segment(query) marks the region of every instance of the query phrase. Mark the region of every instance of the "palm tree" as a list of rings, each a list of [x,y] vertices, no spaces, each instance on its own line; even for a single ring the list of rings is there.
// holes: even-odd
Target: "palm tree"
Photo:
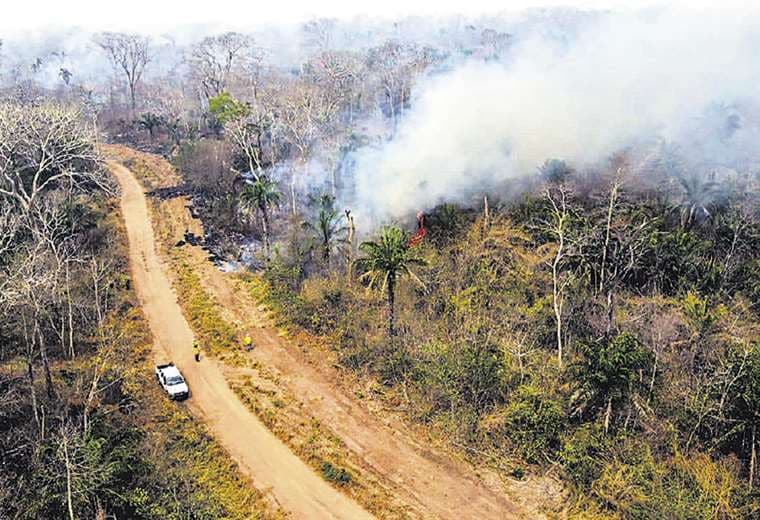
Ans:
[[[304,222],[303,227],[311,232],[319,244],[322,260],[329,266],[330,258],[334,250],[345,246],[348,242],[346,235],[349,228],[341,223],[343,217],[334,207],[335,200],[333,195],[321,195],[319,202],[320,208],[315,223]]]
[[[282,195],[276,183],[265,176],[261,176],[252,183],[246,184],[240,194],[240,204],[242,209],[248,213],[259,212],[261,216],[265,256],[268,260],[270,256],[270,235],[271,231],[269,217],[270,208],[278,206],[282,198]]]
[[[715,181],[714,174],[706,175],[695,173],[690,175],[678,175],[677,178],[683,190],[683,199],[680,205],[681,219],[682,226],[687,229],[693,225],[701,223],[712,218],[710,208],[720,202],[720,192],[718,183]]]
[[[422,286],[425,286],[410,268],[415,265],[425,265],[426,261],[416,254],[415,250],[408,245],[409,236],[401,229],[395,226],[386,226],[381,231],[378,241],[365,241],[358,247],[366,256],[357,260],[357,264],[364,273],[359,280],[367,280],[370,289],[375,289],[386,294],[388,310],[388,334],[391,338],[395,333],[394,329],[395,307],[395,291],[397,282],[402,276],[406,275]]]

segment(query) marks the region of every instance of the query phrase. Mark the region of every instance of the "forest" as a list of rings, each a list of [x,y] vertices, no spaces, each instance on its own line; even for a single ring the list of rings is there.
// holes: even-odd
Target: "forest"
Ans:
[[[113,32],[57,34],[41,41],[0,40],[0,415],[0,518],[276,518],[284,514],[241,474],[217,440],[189,410],[165,401],[151,379],[151,335],[130,278],[118,187],[109,174],[105,144],[121,145],[169,163],[180,180],[175,186],[147,186],[153,200],[185,199],[214,268],[233,278],[285,336],[330,356],[357,401],[373,400],[475,468],[486,467],[511,483],[550,478],[560,490],[538,508],[551,519],[760,518],[760,185],[758,66],[753,56],[760,20],[722,14],[720,35],[701,16],[667,11],[637,15],[567,8],[478,17],[350,21],[320,18],[295,26],[261,28],[247,32],[180,32],[175,36]],[[326,480],[351,481],[350,473],[322,464]],[[234,350],[233,341],[214,340],[217,351]]]

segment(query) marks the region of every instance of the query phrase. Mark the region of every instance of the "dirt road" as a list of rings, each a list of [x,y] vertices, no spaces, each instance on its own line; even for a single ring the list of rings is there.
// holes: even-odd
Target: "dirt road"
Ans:
[[[229,388],[218,365],[209,358],[195,364],[191,355],[192,332],[181,311],[169,281],[155,250],[154,235],[143,189],[130,171],[116,163],[108,163],[122,190],[121,206],[128,234],[132,277],[140,300],[151,327],[159,356],[176,363],[188,379],[192,394],[189,402],[193,411],[207,423],[211,431],[241,467],[242,471],[250,476],[258,489],[271,492],[281,506],[295,518],[322,519],[364,519],[373,517],[355,502],[330,486],[297,457],[252,414],[246,408]]]

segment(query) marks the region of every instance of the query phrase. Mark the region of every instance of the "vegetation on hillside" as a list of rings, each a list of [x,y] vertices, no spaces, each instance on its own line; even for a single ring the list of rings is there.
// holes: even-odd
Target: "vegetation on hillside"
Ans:
[[[581,499],[572,510],[575,514],[635,518],[745,518],[760,514],[757,491],[760,333],[758,300],[760,239],[756,192],[749,188],[709,207],[710,218],[695,222],[681,213],[689,193],[661,191],[664,201],[651,199],[636,176],[622,177],[615,169],[602,181],[588,187],[586,177],[578,173],[544,181],[519,200],[477,213],[444,205],[430,213],[428,234],[421,246],[411,247],[398,228],[383,228],[353,264],[354,277],[344,276],[350,266],[331,267],[314,258],[309,262],[297,246],[282,251],[264,270],[265,289],[255,293],[285,320],[322,337],[336,350],[342,365],[385,384],[388,400],[404,402],[408,416],[479,452],[514,461],[515,456],[536,468],[558,465]],[[424,285],[398,278],[394,286],[386,281],[403,258],[419,259],[416,275]],[[377,285],[385,288],[381,299],[366,290]],[[561,366],[556,352],[560,344],[565,347]],[[387,299],[389,286],[395,289],[393,301]],[[388,334],[388,324],[395,315],[396,323]]]

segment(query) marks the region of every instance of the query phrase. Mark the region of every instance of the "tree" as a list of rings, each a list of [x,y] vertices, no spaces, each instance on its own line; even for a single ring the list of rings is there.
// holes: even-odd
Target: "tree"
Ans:
[[[131,107],[133,112],[136,108],[136,89],[140,82],[146,66],[151,61],[150,48],[150,37],[133,34],[104,32],[96,36],[95,41],[101,47],[108,57],[115,71],[122,70],[126,77],[129,90]]]
[[[269,216],[270,208],[279,205],[282,195],[278,188],[276,183],[266,177],[261,177],[252,183],[248,184],[244,187],[240,195],[240,204],[244,211],[251,213],[258,211],[262,220],[262,230],[265,255],[268,260],[271,252],[270,241],[270,236],[271,230]]]
[[[230,95],[228,92],[225,91],[209,99],[209,111],[222,125],[226,125],[227,123],[245,118],[250,113],[250,109],[247,104],[239,101]]]
[[[319,211],[315,223],[304,222],[303,226],[313,234],[321,252],[321,258],[329,268],[330,258],[335,250],[346,246],[348,243],[346,236],[349,228],[341,222],[343,217],[335,207],[335,200],[333,196],[325,194],[320,197],[319,202]]]
[[[228,32],[223,34],[206,37],[192,47],[190,62],[191,73],[200,84],[201,91],[207,100],[222,93],[228,88],[232,73],[236,67],[253,45],[253,39],[249,36],[234,32]]]
[[[678,173],[677,178],[683,192],[682,200],[679,206],[682,227],[687,229],[712,219],[712,207],[721,201],[721,193],[719,189],[719,184],[715,181],[714,174],[706,175],[695,173],[690,174]]]
[[[294,85],[283,101],[283,106],[280,114],[280,122],[288,139],[295,147],[297,151],[297,157],[302,175],[308,175],[307,166],[313,149],[319,138],[327,133],[337,109],[335,101],[329,98],[323,90],[305,82],[300,82]],[[291,208],[293,215],[297,215],[296,186],[296,174],[294,170],[291,174],[290,185]]]
[[[151,141],[154,139],[156,130],[165,123],[162,117],[152,112],[146,112],[139,118],[138,124],[144,129],[148,130]]]
[[[375,289],[385,293],[387,299],[388,319],[388,335],[391,339],[395,334],[394,324],[395,314],[395,290],[399,279],[404,276],[408,276],[418,284],[424,286],[422,282],[412,270],[412,267],[426,265],[425,260],[419,256],[414,248],[408,246],[409,235],[397,226],[387,226],[382,228],[378,241],[364,241],[359,248],[366,256],[357,260],[357,266],[365,272],[360,276],[360,280],[367,280],[369,289]]]
[[[258,180],[263,174],[263,148],[262,137],[272,122],[267,113],[252,110],[251,105],[239,101],[226,92],[222,93],[209,99],[209,111],[220,124],[224,125],[226,133],[244,156],[247,163],[248,173]]]
[[[28,212],[43,192],[63,184],[83,189],[90,187],[108,188],[110,184],[107,176],[101,167],[101,158],[95,146],[96,140],[94,129],[82,122],[78,111],[51,105],[33,106],[22,106],[11,104],[0,104],[0,195],[10,198]]]
[[[640,370],[647,371],[650,364],[650,354],[632,334],[623,333],[608,341],[581,343],[579,349],[585,358],[575,367],[577,374],[584,387],[584,392],[587,402],[604,402],[604,432],[608,432],[613,412],[613,406],[625,400],[632,391]]]
[[[717,418],[724,434],[719,437],[722,443],[734,451],[748,456],[748,484],[751,491],[753,489],[758,461],[757,451],[758,445],[758,429],[760,429],[760,343],[756,342],[750,345],[742,345],[732,349],[727,357],[716,370],[710,384],[712,393],[717,404],[711,411],[711,415]]]
[[[563,362],[563,313],[566,290],[572,279],[571,275],[563,269],[565,263],[569,253],[569,228],[571,213],[569,202],[570,192],[564,184],[547,188],[544,196],[549,203],[550,220],[543,226],[556,241],[556,249],[549,263],[552,275],[552,304],[555,320],[555,332],[557,348],[557,357],[558,365],[561,369]]]

